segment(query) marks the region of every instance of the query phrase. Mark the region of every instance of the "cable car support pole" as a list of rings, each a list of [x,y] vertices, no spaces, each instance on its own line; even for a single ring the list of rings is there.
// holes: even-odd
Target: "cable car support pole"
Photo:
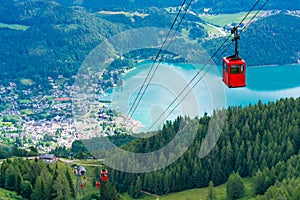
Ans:
[[[231,34],[234,34],[234,36],[232,40],[233,41],[235,41],[235,53],[233,56],[229,56],[232,57],[234,59],[240,59],[239,55],[238,46],[238,41],[240,38],[239,34],[238,33],[238,26],[234,26],[232,30],[231,29]]]

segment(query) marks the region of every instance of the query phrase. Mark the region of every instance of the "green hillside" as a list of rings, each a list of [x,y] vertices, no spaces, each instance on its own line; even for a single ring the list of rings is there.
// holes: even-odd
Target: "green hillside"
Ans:
[[[300,59],[299,55],[300,49],[300,26],[299,28],[300,18],[298,17],[285,14],[278,14],[272,16],[266,17],[254,22],[240,34],[241,38],[239,42],[239,52],[241,57],[247,62],[248,66],[269,65],[281,65],[298,63]],[[218,38],[207,41],[202,45],[210,52],[211,56],[223,42],[226,38]],[[229,46],[230,40],[219,52],[215,57],[214,61],[220,64],[220,57],[226,56],[234,54],[234,44],[232,43],[229,49],[227,49],[223,55],[219,55]]]
[[[68,78],[75,74],[88,53],[106,38],[112,36],[120,31],[119,27],[80,8],[66,8],[53,2],[43,1],[24,2],[12,1],[6,1],[1,5],[0,12],[0,40],[2,53],[0,54],[1,66],[0,84],[6,84],[10,81],[14,81],[18,83],[22,80],[31,80],[34,86],[39,85],[48,88],[48,76],[56,79],[58,75]],[[19,86],[25,85],[21,83]]]
[[[0,165],[0,199],[19,200],[25,199],[40,200],[65,199],[65,200],[80,199],[84,199],[88,200],[95,199],[99,199],[99,191],[103,199],[108,200],[107,196],[112,199],[117,200],[120,198],[115,189],[110,183],[101,183],[101,190],[95,187],[95,183],[100,180],[100,167],[99,163],[93,163],[90,167],[88,163],[80,163],[80,166],[84,166],[86,176],[76,176],[73,171],[77,165],[75,164],[67,164],[60,161],[53,163],[45,163],[41,160],[37,159],[31,160],[20,158],[11,158],[3,161]],[[83,184],[83,188],[79,188],[81,182]]]
[[[256,177],[259,170],[267,177],[266,182],[267,187],[261,190],[265,192],[268,187],[274,184],[276,180],[281,181],[280,175],[285,176],[284,171],[280,163],[286,163],[293,155],[297,155],[300,149],[300,143],[298,118],[300,110],[294,108],[299,108],[300,98],[296,99],[283,99],[276,102],[271,102],[265,105],[260,102],[256,105],[244,107],[230,107],[227,111],[227,119],[221,135],[217,144],[207,157],[201,159],[197,156],[203,139],[206,133],[210,117],[206,116],[199,119],[199,128],[193,144],[178,160],[169,166],[161,170],[144,174],[136,174],[122,173],[112,169],[112,180],[118,191],[123,192],[128,192],[133,195],[130,191],[135,191],[136,182],[139,178],[143,184],[141,189],[158,195],[194,188],[206,187],[211,180],[216,186],[225,183],[232,172],[237,172],[243,177]],[[178,118],[175,122],[166,124],[160,132],[154,136],[148,139],[139,139],[131,143],[126,149],[133,152],[146,152],[153,151],[167,144],[176,134],[177,125],[187,119]],[[117,155],[112,158],[118,161],[118,157],[123,155]],[[295,179],[299,175],[293,174]],[[162,161],[167,157],[161,157]]]
[[[274,65],[287,64],[298,63],[300,59],[300,18],[298,17],[285,14],[276,15],[262,19],[250,25],[241,36],[240,48],[241,56],[248,60],[250,65]]]
[[[245,200],[250,199],[255,200],[253,199],[264,200],[275,199],[279,197],[286,199],[292,199],[296,200],[299,199],[300,192],[299,188],[300,182],[300,177],[297,171],[300,166],[300,155],[298,154],[297,156],[293,156],[286,162],[279,162],[275,167],[271,168],[271,172],[266,168],[263,176],[259,170],[253,178],[244,178],[243,183],[245,187],[245,195],[241,199]],[[164,200],[174,200],[172,199],[181,200],[202,200],[206,200],[210,191],[212,191],[216,200],[224,200],[228,199],[226,192],[226,187],[227,183],[224,184],[210,188],[210,187],[191,189],[179,192],[172,193],[165,195],[160,196],[159,199]],[[263,188],[262,185],[266,185],[269,188],[261,194],[257,195],[255,194],[257,190]],[[269,187],[268,184],[269,178],[277,179],[276,180],[274,185]],[[145,200],[150,199],[156,200],[154,197],[148,197],[143,196],[143,197],[137,199]],[[267,174],[272,175],[268,178]],[[262,175],[263,178],[258,178]],[[275,174],[272,174],[275,170]]]
[[[255,195],[255,191],[262,188],[262,185],[266,185],[268,188],[268,179],[271,177],[267,177],[266,174],[270,174],[270,172],[267,172],[267,167],[264,172],[265,173],[257,172],[255,177],[251,179],[247,178],[242,179],[245,186],[245,195],[241,199],[253,199],[264,200],[275,199],[279,197],[287,199],[292,199],[296,200],[300,198],[300,177],[297,171],[300,166],[300,155],[298,154],[297,156],[293,156],[286,162],[282,162],[278,163],[276,167],[271,168],[271,171],[278,171],[273,175],[277,176],[272,178],[276,179],[276,183],[261,194],[257,196]],[[207,188],[193,189],[187,190],[180,192],[160,196],[160,200],[170,200],[174,199],[178,200],[195,199],[207,199],[210,188],[206,187]],[[212,188],[212,190],[217,200],[223,200],[228,199],[226,193],[226,183]],[[263,177],[261,180],[260,176]]]

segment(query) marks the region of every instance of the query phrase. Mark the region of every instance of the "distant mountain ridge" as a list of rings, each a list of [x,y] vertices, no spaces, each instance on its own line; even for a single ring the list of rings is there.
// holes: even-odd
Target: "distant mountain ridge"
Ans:
[[[1,2],[0,11],[0,16],[1,22],[10,23],[17,23],[27,24],[37,23],[38,18],[40,23],[45,23],[44,20],[54,23],[68,22],[72,17],[72,9],[66,9],[71,6],[79,6],[96,11],[110,9],[114,11],[119,10],[126,10],[147,9],[151,7],[163,8],[170,7],[178,7],[182,4],[183,0],[168,0],[164,1],[156,0],[147,1],[143,0],[108,0],[110,1],[102,0],[32,0],[28,1],[20,0],[8,0]],[[211,8],[211,13],[231,13],[247,11],[254,5],[255,1],[251,0],[224,0],[220,1],[210,0],[199,0],[192,3],[190,10],[202,12],[204,8]],[[276,1],[269,1],[264,8],[264,10],[300,10],[300,3],[296,0],[278,0]],[[257,6],[257,10],[263,2],[262,0]],[[57,16],[57,12],[64,15]]]
[[[156,7],[160,8],[167,7],[177,7],[182,4],[183,0],[167,0],[163,1],[159,0],[111,0],[108,1],[104,0],[80,0],[76,1],[72,0],[57,0],[60,4],[67,6],[76,5],[83,6],[86,8],[94,10],[105,9],[122,10],[126,10],[145,9],[151,7]],[[211,8],[214,13],[233,13],[237,12],[248,11],[253,5],[257,1],[251,0],[223,0],[219,1],[215,0],[198,0],[192,2],[191,10],[199,10],[203,11],[204,8]],[[300,9],[300,3],[296,0],[288,0],[290,1],[282,0],[278,0],[274,1],[269,1],[265,8],[266,10],[275,9],[279,10],[286,9],[296,10]],[[264,0],[258,4],[258,7],[264,3]]]

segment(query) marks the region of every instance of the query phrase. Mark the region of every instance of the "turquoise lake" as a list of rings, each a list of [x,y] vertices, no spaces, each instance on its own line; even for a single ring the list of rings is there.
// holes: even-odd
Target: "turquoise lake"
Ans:
[[[205,111],[210,114],[215,109],[238,105],[244,106],[251,104],[255,104],[260,100],[265,103],[269,101],[275,101],[281,98],[292,97],[300,97],[300,65],[269,66],[247,67],[247,86],[243,88],[228,88],[222,83],[221,71],[220,67],[213,66],[202,69],[201,66],[195,66],[188,64],[165,64],[160,64],[152,80],[144,94],[142,99],[138,100],[139,104],[134,111],[132,118],[142,122],[145,128],[150,127],[155,128],[150,125],[156,121],[159,116],[165,116],[160,120],[169,119],[173,119],[179,115],[190,115],[188,116],[203,115]],[[124,86],[115,89],[112,94],[113,106],[125,113],[129,113],[129,110],[136,98],[142,84],[146,77],[152,63],[146,63],[140,65],[135,69],[127,73],[124,77]],[[175,99],[183,90],[187,84],[200,70],[200,75],[194,80],[201,80],[192,88],[188,88],[192,92],[181,95],[187,97]],[[173,107],[165,111],[169,106],[171,102],[175,102]]]

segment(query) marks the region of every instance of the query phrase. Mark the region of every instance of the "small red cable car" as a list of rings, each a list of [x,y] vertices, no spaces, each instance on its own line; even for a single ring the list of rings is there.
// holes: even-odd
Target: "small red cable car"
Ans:
[[[107,182],[108,180],[108,171],[106,169],[102,169],[101,172],[101,178],[102,182]]]
[[[240,37],[238,34],[238,27],[234,27],[232,31],[233,34],[234,32],[234,37],[231,41],[235,41],[235,54],[231,56],[225,57],[223,59],[223,65],[222,69],[223,81],[229,88],[241,87],[245,87],[246,85],[246,63],[238,54],[238,39],[239,41]]]
[[[96,188],[99,189],[100,189],[100,181],[96,181]]]
[[[80,189],[83,189],[84,187],[83,183],[80,183]]]
[[[240,58],[240,59],[233,58],[229,57],[224,57],[223,60],[223,81],[228,87],[233,88],[238,87],[242,87],[246,86],[246,64],[244,60]]]

